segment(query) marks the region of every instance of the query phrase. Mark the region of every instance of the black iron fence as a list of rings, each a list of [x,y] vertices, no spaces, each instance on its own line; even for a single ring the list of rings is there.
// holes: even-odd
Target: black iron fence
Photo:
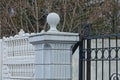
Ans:
[[[80,35],[80,40],[78,44],[79,44],[79,56],[80,54],[79,59],[79,80],[119,80],[120,78],[120,35],[118,31],[119,31],[119,28],[117,28],[115,33],[107,34],[99,34],[101,35],[96,34],[96,35],[91,33],[93,32],[90,25],[88,25],[84,27],[84,31],[85,31],[84,35]]]
[[[120,1],[118,0],[83,0],[84,4],[85,3],[82,7],[81,14],[81,23],[78,31],[80,35],[80,39],[78,43],[76,43],[73,49],[73,53],[77,47],[78,45],[79,47],[79,80],[120,80],[120,26],[119,28],[120,22]]]
[[[97,38],[96,39],[92,39],[82,40],[82,42],[84,43],[80,44],[80,72],[79,76],[81,79],[79,80],[119,80],[120,78],[120,74],[119,76],[120,71],[120,67],[119,69],[120,63],[120,45],[119,41],[120,41],[115,35],[116,39],[111,39],[110,35],[108,38],[108,39],[103,37],[103,39],[101,36],[101,39]],[[90,46],[94,44],[96,46]]]
[[[116,27],[117,28],[115,33],[105,34],[95,34],[97,35],[92,34],[92,30],[90,25],[86,25],[84,29],[85,29],[85,33],[81,35],[80,34],[80,38],[79,42],[76,43],[73,49],[73,53],[78,46],[79,46],[79,80],[120,80],[120,35],[118,31],[120,30],[118,29],[120,28]]]

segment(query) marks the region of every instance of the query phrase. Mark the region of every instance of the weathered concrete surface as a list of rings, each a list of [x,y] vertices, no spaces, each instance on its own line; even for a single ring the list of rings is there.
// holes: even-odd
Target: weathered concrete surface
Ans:
[[[79,54],[78,49],[77,49],[72,57],[72,80],[78,80],[78,73],[79,61],[78,63],[79,58]]]

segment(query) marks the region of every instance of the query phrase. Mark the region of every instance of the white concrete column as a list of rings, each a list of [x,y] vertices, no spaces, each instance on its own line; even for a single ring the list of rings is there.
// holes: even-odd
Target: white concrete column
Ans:
[[[59,17],[56,13],[50,13],[47,17],[47,21],[50,26],[50,30],[49,30],[46,32],[42,31],[42,32],[32,36],[30,36],[29,41],[31,43],[35,46],[35,55],[36,59],[35,64],[35,80],[72,80],[72,52],[71,48],[73,44],[74,45],[78,39],[78,35],[79,34],[75,33],[59,32],[56,27],[56,26],[59,22],[60,18]]]

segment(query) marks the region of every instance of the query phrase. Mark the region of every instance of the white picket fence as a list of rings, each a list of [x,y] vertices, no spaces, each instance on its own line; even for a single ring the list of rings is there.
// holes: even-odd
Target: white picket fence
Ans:
[[[34,63],[35,61],[34,46],[28,42],[28,37],[33,34],[24,33],[24,32],[22,29],[17,36],[16,34],[13,38],[12,36],[8,38],[3,38],[2,44],[3,44],[2,46],[3,50],[2,52],[3,56],[2,54],[3,59],[2,70],[3,73],[2,74],[3,80],[26,80],[34,78],[34,73],[35,65]]]

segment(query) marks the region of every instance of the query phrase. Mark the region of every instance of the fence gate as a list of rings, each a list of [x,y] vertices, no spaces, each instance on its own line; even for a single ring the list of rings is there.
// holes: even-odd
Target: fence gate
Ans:
[[[79,47],[79,80],[120,80],[120,1],[118,0],[83,0],[84,4],[80,7],[82,8],[80,16],[81,20],[81,24],[79,28],[80,39],[78,43],[74,46],[73,51],[73,53],[75,49],[78,45]]]
[[[120,35],[117,30],[119,29],[116,29],[117,32],[112,34],[98,34],[100,35],[96,34],[92,35],[93,34],[92,31],[91,27],[92,27],[91,25],[87,25],[83,28],[85,28],[85,32],[88,34],[80,35],[79,48],[79,80],[120,80]]]

